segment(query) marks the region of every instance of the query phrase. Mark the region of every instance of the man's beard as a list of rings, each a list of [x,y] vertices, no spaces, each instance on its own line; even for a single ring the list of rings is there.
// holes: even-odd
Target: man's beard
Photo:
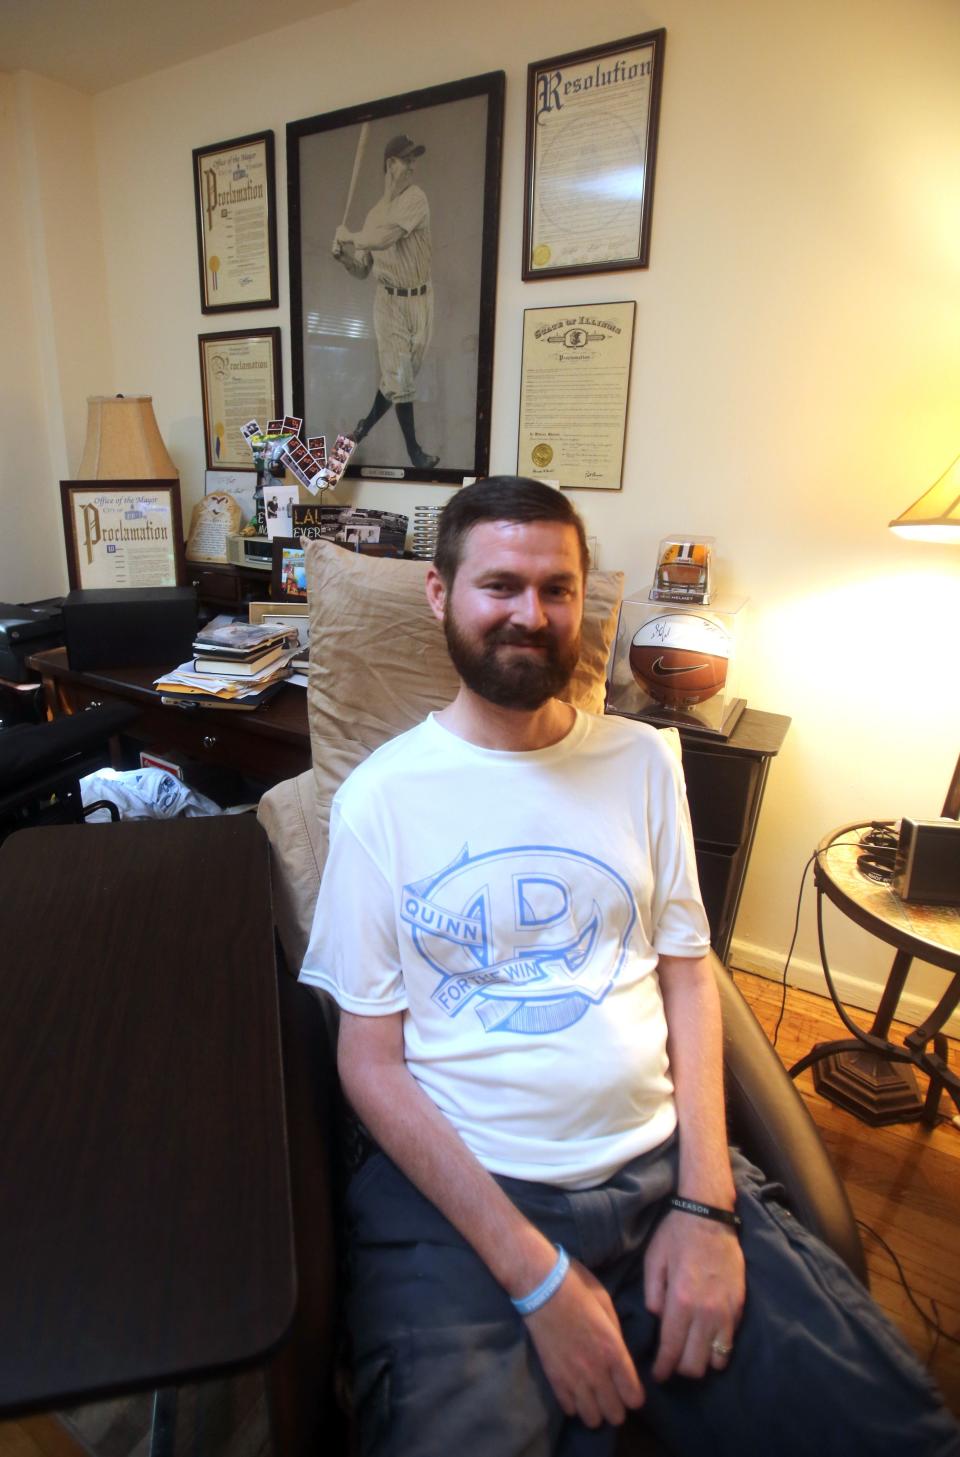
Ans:
[[[580,633],[565,646],[558,643],[552,631],[545,628],[535,631],[506,627],[490,631],[478,644],[464,634],[447,606],[443,624],[449,655],[461,679],[472,692],[497,706],[520,710],[535,710],[566,688],[579,659],[581,647]],[[505,644],[531,645],[545,650],[535,655],[499,653],[498,648]]]

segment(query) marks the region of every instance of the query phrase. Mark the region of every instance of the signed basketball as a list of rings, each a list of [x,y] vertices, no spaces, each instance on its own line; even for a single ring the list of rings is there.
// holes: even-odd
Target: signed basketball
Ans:
[[[629,655],[630,667],[637,682],[657,701],[671,707],[679,708],[706,701],[725,685],[730,652],[730,638],[725,629],[716,621],[700,614],[675,612],[662,614],[645,622],[632,638]]]

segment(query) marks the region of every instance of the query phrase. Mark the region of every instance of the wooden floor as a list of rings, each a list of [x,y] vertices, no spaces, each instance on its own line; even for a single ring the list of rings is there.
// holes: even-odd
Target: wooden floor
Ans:
[[[798,1078],[798,1087],[845,1184],[856,1216],[887,1242],[899,1260],[912,1293],[929,1318],[934,1314],[930,1301],[935,1300],[942,1328],[960,1338],[960,1240],[957,1221],[960,1208],[960,1129],[945,1121],[932,1131],[920,1122],[873,1128],[815,1093],[811,1071]],[[945,1337],[939,1338],[910,1303],[893,1261],[873,1236],[861,1228],[873,1296],[928,1366],[952,1411],[960,1417],[960,1346]],[[817,1043],[848,1035],[829,1000],[790,988],[776,1047],[785,1066],[791,1066]],[[779,1013],[782,987],[764,978],[735,971],[735,981],[770,1037]],[[950,1065],[960,1066],[960,1043],[950,1039]],[[871,1014],[849,1009],[855,1022],[868,1028]],[[890,1039],[899,1042],[910,1028],[894,1022]],[[952,1116],[956,1106],[944,1097],[940,1112]]]
[[[956,1224],[960,1201],[960,1131],[947,1121],[932,1131],[917,1122],[872,1129],[815,1093],[810,1072],[797,1083],[847,1188],[856,1215],[893,1249],[919,1306],[932,1318],[934,1300],[943,1330],[960,1337],[960,1241]],[[873,1295],[929,1367],[953,1411],[960,1417],[960,1346],[945,1337],[939,1339],[910,1302],[891,1258],[869,1233],[862,1230]],[[829,1000],[791,989],[777,1044],[781,1060],[788,1067],[819,1042],[846,1034]],[[0,1457],[84,1457],[51,1417],[37,1417],[0,1424]],[[769,1036],[779,1013],[781,990],[776,983],[738,971],[734,978]],[[951,1041],[950,1065],[960,1065],[960,1045]],[[869,1014],[851,1012],[860,1025],[869,1025]],[[894,1024],[894,1039],[908,1030]],[[944,1101],[943,1112],[955,1111]]]

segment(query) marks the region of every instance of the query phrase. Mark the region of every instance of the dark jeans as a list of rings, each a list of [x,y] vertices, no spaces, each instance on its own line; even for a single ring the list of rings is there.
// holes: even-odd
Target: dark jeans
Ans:
[[[644,1306],[642,1270],[646,1244],[675,1181],[675,1147],[666,1146],[631,1163],[604,1186],[576,1193],[510,1179],[498,1180],[511,1199],[545,1234],[594,1271],[610,1291],[647,1395],[644,1416],[670,1451],[690,1457],[835,1457],[960,1457],[960,1432],[919,1362],[839,1258],[805,1231],[783,1208],[759,1171],[737,1154],[733,1156],[748,1282],[746,1307],[727,1369],[695,1380],[676,1377],[659,1386],[650,1377],[659,1324]],[[354,1347],[355,1390],[364,1457],[608,1457],[616,1446],[616,1428],[588,1429],[559,1410],[521,1321],[505,1293],[465,1241],[384,1155],[378,1152],[356,1174],[348,1192],[352,1261],[349,1313]]]

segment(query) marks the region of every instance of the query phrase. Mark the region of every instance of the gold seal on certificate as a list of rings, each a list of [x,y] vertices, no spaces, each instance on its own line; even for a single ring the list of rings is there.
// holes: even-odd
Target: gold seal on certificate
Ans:
[[[617,489],[621,488],[626,414],[635,310],[634,301],[526,310],[524,315],[518,460],[518,471],[530,461],[529,475],[558,481],[562,488]]]

